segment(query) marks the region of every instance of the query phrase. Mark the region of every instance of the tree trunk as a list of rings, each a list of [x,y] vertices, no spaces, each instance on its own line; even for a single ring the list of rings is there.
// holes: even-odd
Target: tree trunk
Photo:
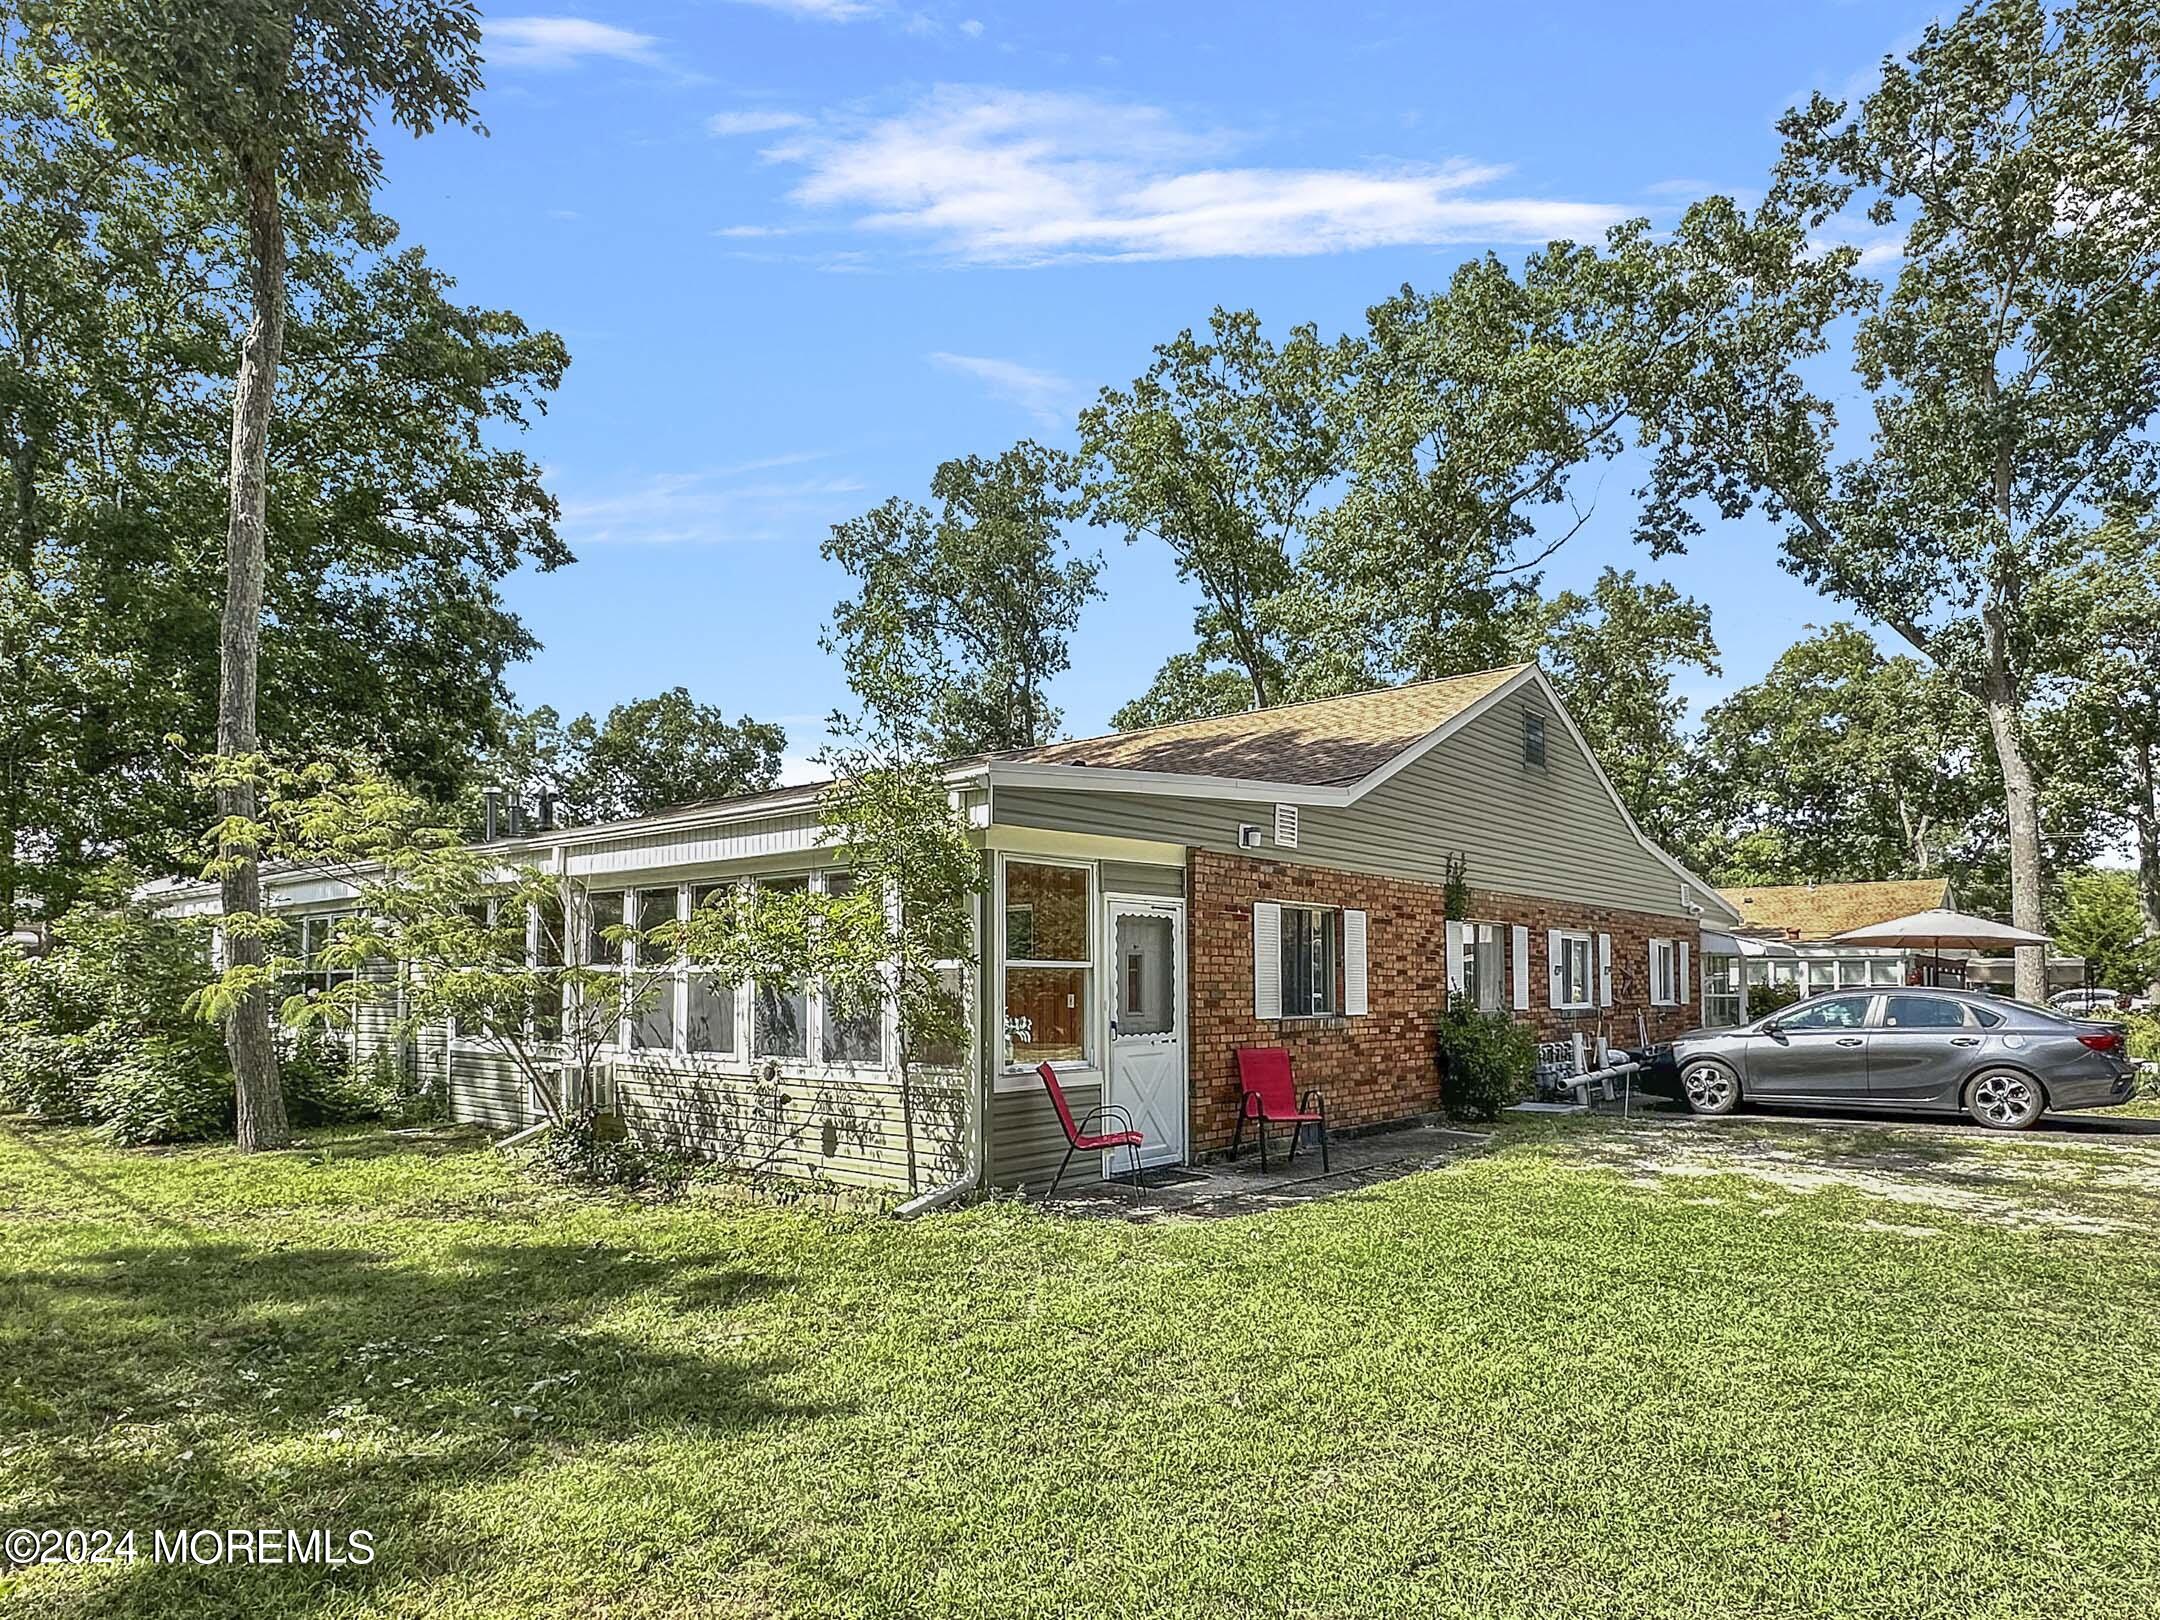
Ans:
[[[2013,924],[2022,929],[2045,933],[2044,881],[2037,786],[2020,737],[2020,711],[2015,684],[2008,671],[2008,658],[2000,616],[1992,609],[1983,615],[1990,661],[1982,696],[1992,741],[2002,773],[2007,811]],[[2019,948],[2015,954],[2015,995],[2022,1000],[2043,1004],[2046,999],[2046,950],[2036,946]]]
[[[2160,962],[2160,779],[2160,766],[2156,766],[2156,755],[2160,750],[2151,744],[2139,744],[2135,751],[2133,765],[2138,796],[2132,815],[2137,857],[2137,885],[2141,919],[2146,940],[2156,962]],[[2147,993],[2160,1001],[2160,965],[2156,968]]]
[[[278,179],[274,170],[252,161],[243,168],[252,317],[242,347],[233,401],[226,597],[221,624],[218,753],[223,759],[257,752],[257,679],[266,566],[267,448],[285,325],[286,246]],[[283,1146],[291,1140],[271,1025],[269,992],[258,988],[235,1006],[226,1027],[226,1044],[235,1074],[238,1146],[247,1152]],[[254,915],[262,909],[260,873],[250,853],[227,846],[219,852],[230,864],[221,882],[221,907],[227,914]],[[252,818],[257,811],[255,791],[245,784],[219,789],[219,816]],[[261,964],[266,946],[260,938],[228,937],[228,961],[233,965]]]

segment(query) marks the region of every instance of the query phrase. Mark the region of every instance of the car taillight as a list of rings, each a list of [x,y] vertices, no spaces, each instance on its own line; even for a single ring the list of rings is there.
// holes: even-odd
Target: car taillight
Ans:
[[[2079,1035],[2078,1039],[2082,1045],[2096,1052],[2109,1053],[2119,1052],[2123,1049],[2125,1037],[2122,1031],[2110,1031],[2100,1033]]]

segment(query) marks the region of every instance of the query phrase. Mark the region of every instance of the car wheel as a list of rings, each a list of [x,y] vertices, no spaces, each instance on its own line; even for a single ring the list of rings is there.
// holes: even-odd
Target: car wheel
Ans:
[[[1966,1099],[1966,1113],[1978,1124],[1997,1130],[2023,1130],[2036,1123],[2046,1108],[2045,1094],[2039,1083],[2025,1074],[2011,1070],[1990,1070],[1975,1078],[1968,1088]]]
[[[1731,1114],[1741,1098],[1737,1075],[1724,1064],[1708,1059],[1698,1059],[1683,1065],[1681,1071],[1682,1093],[1692,1113],[1716,1116]]]

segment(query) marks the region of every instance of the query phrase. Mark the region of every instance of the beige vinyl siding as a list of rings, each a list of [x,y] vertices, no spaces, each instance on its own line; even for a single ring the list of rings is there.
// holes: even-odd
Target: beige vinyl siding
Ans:
[[[1461,851],[1472,887],[1683,918],[1680,876],[1639,843],[1556,712],[1534,688],[1509,695],[1350,807],[1302,806],[1298,847],[1285,850],[1269,840],[1251,852],[1237,848],[1238,824],[1272,825],[1271,809],[1263,803],[1112,793],[999,788],[993,809],[998,823],[1080,833],[1142,838],[1381,875],[1443,883],[1449,854]],[[1522,713],[1529,706],[1547,715],[1545,767],[1524,763]]]
[[[1033,1078],[1027,1089],[995,1093],[991,1104],[990,1179],[994,1187],[1046,1189],[1067,1149],[1067,1141],[1044,1087]],[[1102,1102],[1100,1082],[1065,1081],[1065,1096],[1077,1122]],[[1101,1153],[1077,1153],[1059,1189],[1101,1181]]]
[[[526,1084],[513,1063],[499,1054],[459,1043],[450,1061],[449,1111],[452,1121],[479,1125],[491,1130],[514,1131],[534,1122],[526,1105]],[[444,1045],[439,1031],[431,1031],[420,1043],[424,1073],[440,1076],[444,1060]]]
[[[632,1136],[737,1170],[783,1176],[818,1176],[850,1185],[887,1188],[901,1192],[933,1189],[958,1177],[965,1167],[967,1081],[954,1073],[916,1075],[904,1097],[898,1074],[783,1074],[772,1082],[679,1058],[617,1063],[614,1072],[621,1115]],[[911,1187],[908,1170],[911,1138],[916,1174]]]
[[[1103,861],[1100,870],[1100,889],[1102,893],[1160,898],[1181,898],[1184,893],[1184,871],[1182,867],[1125,861]]]

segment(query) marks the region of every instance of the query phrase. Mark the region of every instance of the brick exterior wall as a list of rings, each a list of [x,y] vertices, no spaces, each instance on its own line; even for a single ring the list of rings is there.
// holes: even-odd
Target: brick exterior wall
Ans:
[[[1324,1092],[1331,1124],[1350,1128],[1435,1112],[1441,1105],[1433,1029],[1447,996],[1444,890],[1437,885],[1197,850],[1191,856],[1188,890],[1192,1118],[1190,1152],[1198,1159],[1229,1147],[1239,1107],[1234,1050],[1245,1045],[1282,1045],[1291,1052],[1299,1091],[1312,1087]],[[1512,942],[1505,945],[1510,981],[1504,1007],[1547,1040],[1605,1030],[1615,1045],[1634,1043],[1640,1012],[1652,1040],[1665,1040],[1699,1023],[1699,1001],[1668,1009],[1649,1006],[1648,942],[1652,937],[1685,940],[1690,950],[1691,995],[1698,997],[1702,959],[1699,926],[1691,919],[1615,911],[1473,889],[1469,921],[1529,927],[1531,1008],[1513,1013]],[[1252,905],[1259,900],[1364,910],[1368,917],[1367,1015],[1262,1021],[1254,1016]],[[1550,1008],[1547,930],[1573,928],[1612,935],[1613,1007],[1570,1013]]]

